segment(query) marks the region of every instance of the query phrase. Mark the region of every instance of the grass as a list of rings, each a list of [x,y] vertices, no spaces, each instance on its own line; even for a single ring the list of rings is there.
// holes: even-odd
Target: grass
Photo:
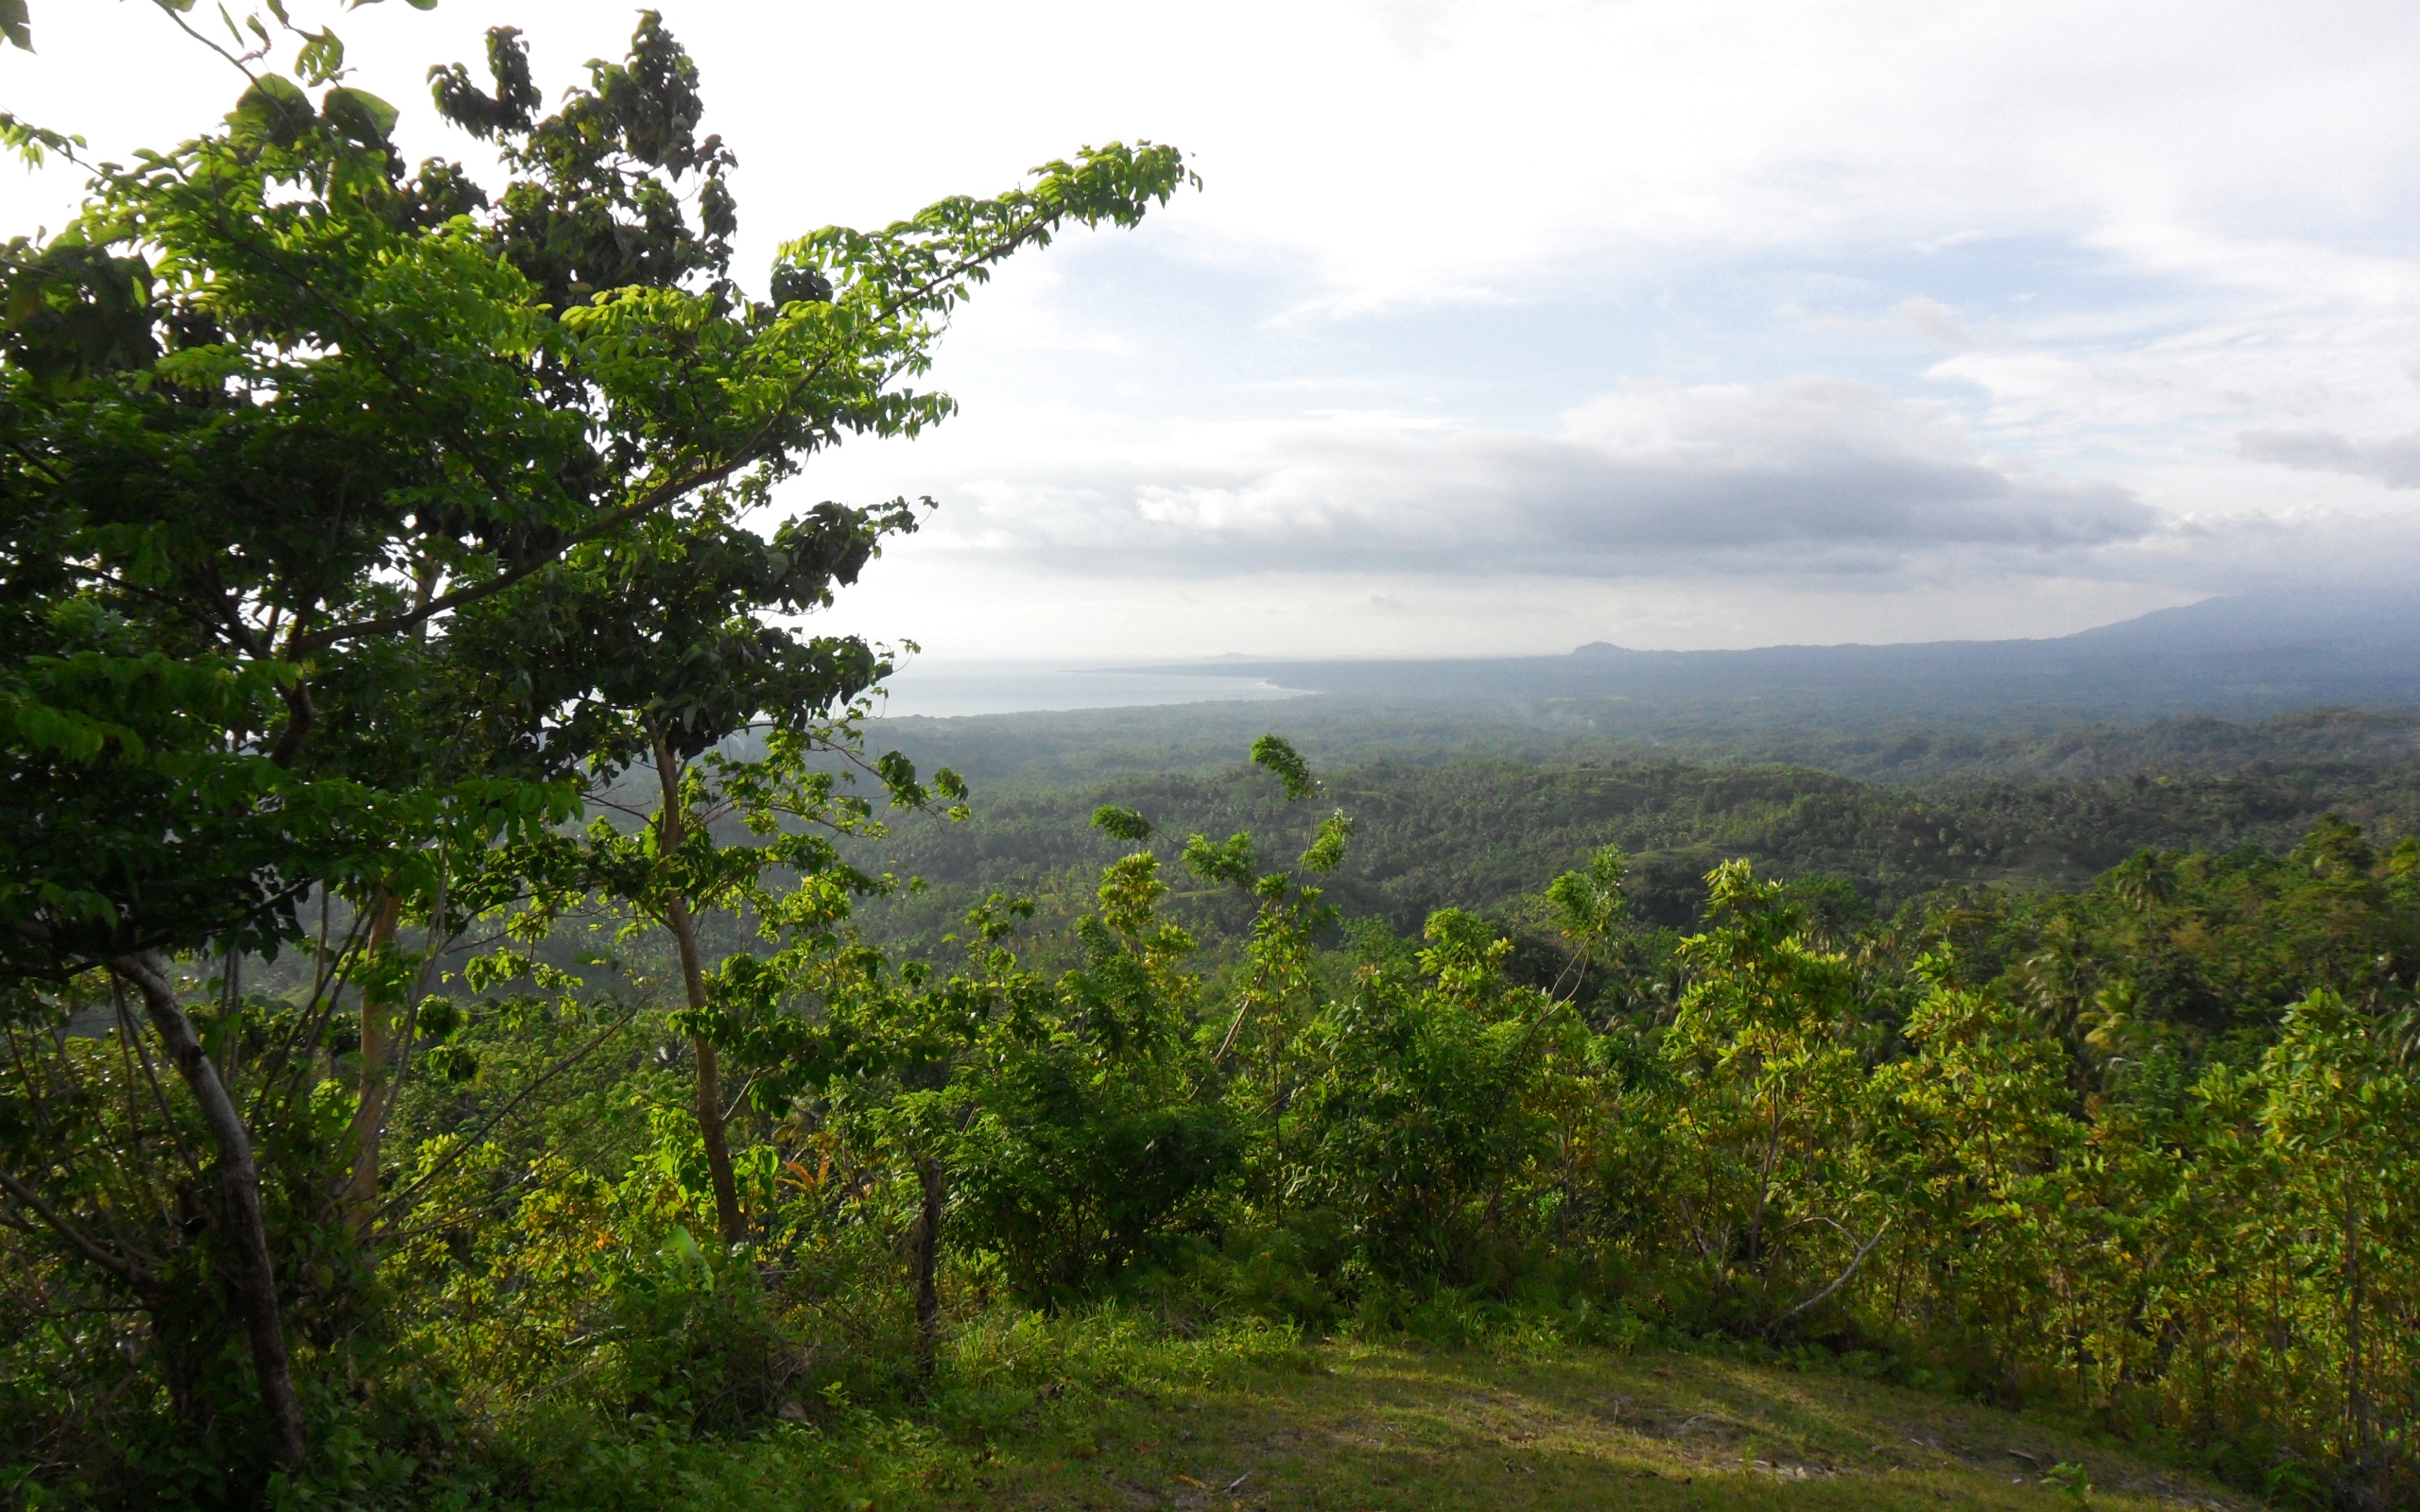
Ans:
[[[917,1426],[841,1408],[722,1461],[717,1473],[685,1477],[694,1506],[1181,1509],[1184,1512],[1398,1512],[1485,1506],[1493,1512],[1685,1509],[2030,1509],[2237,1508],[2250,1504],[2175,1470],[2053,1423],[1841,1377],[1651,1351],[1629,1355],[1561,1346],[1521,1356],[1339,1343],[1305,1347],[1270,1333],[1166,1344],[1093,1325],[1041,1325],[961,1346],[950,1386]],[[2056,1468],[2081,1466],[2090,1493],[2057,1485]]]

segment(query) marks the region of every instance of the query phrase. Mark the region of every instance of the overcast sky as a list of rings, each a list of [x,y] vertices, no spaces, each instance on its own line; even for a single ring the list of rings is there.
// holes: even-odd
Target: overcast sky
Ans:
[[[821,223],[879,224],[945,194],[1004,189],[1032,163],[1115,137],[1179,144],[1206,180],[1135,232],[1081,233],[1019,262],[963,311],[934,372],[963,413],[915,443],[852,445],[810,467],[793,501],[933,494],[943,507],[835,611],[846,627],[960,657],[1561,652],[1582,641],[1682,647],[2057,634],[2211,594],[2338,580],[2420,583],[2420,8],[2405,4],[850,4],[664,0],[666,21],[701,63],[710,121],[736,147],[745,266],[758,282],[773,244]],[[240,83],[140,0],[33,0],[39,56],[0,53],[0,105],[115,153],[177,140],[224,112]],[[445,0],[426,15],[391,3],[338,20],[365,86],[405,107],[406,148],[479,159],[435,125],[420,78],[429,62],[477,60],[484,26],[521,26],[550,91],[625,42],[636,10],[602,4]],[[57,225],[75,200],[76,173],[0,168],[0,234]]]

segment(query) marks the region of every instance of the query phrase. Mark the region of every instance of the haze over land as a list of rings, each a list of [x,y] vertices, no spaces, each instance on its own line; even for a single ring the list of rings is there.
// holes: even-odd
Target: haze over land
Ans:
[[[742,147],[742,279],[759,282],[774,243],[827,220],[869,224],[944,193],[987,190],[1081,141],[1143,136],[1183,144],[1207,182],[1130,238],[1075,235],[1051,258],[1015,266],[962,315],[932,375],[966,410],[914,445],[850,445],[790,485],[795,502],[931,493],[943,507],[835,612],[845,628],[923,641],[937,662],[989,657],[1539,655],[1598,639],[1641,649],[2058,635],[2218,593],[2410,578],[2420,469],[2414,77],[2420,13],[2390,5],[1599,7],[1375,4],[1149,11],[1093,5],[931,7],[918,31],[915,81],[843,60],[893,55],[892,17],[877,9],[710,6],[669,17],[700,61],[717,129]],[[232,76],[194,66],[182,40],[114,5],[44,13],[41,57],[0,59],[12,110],[91,136],[102,156],[177,138],[223,108]],[[482,26],[524,26],[545,79],[620,47],[627,8],[451,0],[427,15],[381,6],[350,23],[361,84],[404,104],[407,153],[444,146],[421,101],[424,63],[475,56]],[[60,223],[77,174],[0,177],[11,224]],[[107,57],[109,85],[64,62]]]
[[[1147,726],[1236,729],[1258,720],[1298,730],[1377,713],[1447,721],[1474,737],[1490,729],[1649,741],[1803,727],[1873,734],[1878,723],[1939,723],[2005,731],[2091,720],[2126,722],[2192,716],[2256,719],[2315,707],[2397,709],[2420,702],[2420,618],[2405,592],[2273,593],[2213,599],[2059,638],[1882,645],[1785,645],[1736,651],[1643,651],[1596,641],[1562,656],[1393,659],[1224,657],[1201,661],[910,662],[878,709],[890,720],[1201,704],[1201,709],[1145,717]]]

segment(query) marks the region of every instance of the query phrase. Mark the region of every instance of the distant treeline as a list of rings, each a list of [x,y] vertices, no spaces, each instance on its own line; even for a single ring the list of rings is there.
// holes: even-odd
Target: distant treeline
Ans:
[[[1695,765],[1668,760],[1543,765],[1507,759],[1369,763],[1332,774],[1323,800],[1352,812],[1357,826],[1352,856],[1327,885],[1342,912],[1409,930],[1438,906],[1495,911],[1608,843],[1628,851],[1633,917],[1673,929],[1692,924],[1703,908],[1705,874],[1722,860],[1748,859],[1763,876],[1829,884],[1822,908],[1845,925],[1948,890],[1996,884],[2025,889],[2079,887],[2139,850],[2282,852],[2331,811],[2387,837],[2420,833],[2420,766],[2263,759],[2221,769],[2135,770],[2121,777],[1976,778],[1883,785],[1802,765]],[[881,937],[930,951],[974,902],[998,888],[1032,894],[1049,914],[1087,907],[1093,874],[1117,849],[1082,821],[1099,804],[1132,807],[1169,833],[1253,832],[1293,843],[1311,818],[1279,800],[1244,766],[1220,771],[1134,776],[1063,787],[978,788],[967,821],[913,816],[864,854],[925,889],[868,904],[865,925]],[[2372,736],[2374,752],[2411,727],[2377,717],[2334,713],[2245,728],[2207,722],[2041,737],[2044,759],[2095,766],[2119,750],[2227,752],[2319,745],[2327,731]],[[1238,906],[1214,895],[1176,901],[1178,914],[1214,941],[1242,927]],[[1937,749],[1977,742],[1953,734],[1929,738]]]
[[[1509,758],[1547,765],[1668,760],[1723,765],[1789,764],[1872,781],[1901,782],[1982,778],[2031,779],[2125,776],[2137,772],[2231,771],[2272,765],[2300,768],[2375,767],[2420,760],[2420,710],[2311,709],[2244,722],[2188,714],[2145,722],[2084,722],[2010,711],[1996,717],[1917,718],[1848,701],[1816,718],[1743,704],[1721,709],[1566,698],[1531,706],[1389,705],[1346,697],[1308,696],[1282,703],[1219,703],[872,722],[869,744],[902,749],[925,766],[947,765],[993,788],[1058,787],[1135,775],[1214,771],[1233,765],[1234,752],[1263,730],[1283,729],[1309,757],[1338,767],[1384,760],[1419,766],[1472,758]]]

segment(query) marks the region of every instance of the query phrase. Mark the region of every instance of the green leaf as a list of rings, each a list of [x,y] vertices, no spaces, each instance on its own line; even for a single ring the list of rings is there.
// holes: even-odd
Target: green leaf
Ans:
[[[256,79],[241,97],[227,119],[238,137],[264,138],[281,145],[289,145],[308,129],[318,117],[302,87],[282,76],[268,73]]]
[[[1148,839],[1153,833],[1153,826],[1138,810],[1115,805],[1104,805],[1096,809],[1091,818],[1091,824],[1115,839],[1132,843]]]
[[[1251,749],[1251,761],[1280,777],[1286,798],[1289,800],[1300,800],[1316,795],[1320,787],[1304,758],[1282,737],[1270,732],[1256,740]]]
[[[322,112],[326,119],[348,138],[363,146],[385,145],[399,114],[396,108],[379,97],[354,88],[338,88],[330,91],[324,98]]]
[[[29,53],[33,51],[30,30],[27,0],[0,0],[0,36],[15,46]]]
[[[305,42],[296,56],[295,71],[312,83],[320,83],[336,77],[342,70],[345,53],[342,42],[330,30],[323,29],[316,33],[305,34]]]
[[[51,151],[73,157],[73,150],[87,146],[84,138],[56,132],[23,121],[7,112],[0,112],[0,147],[14,152],[29,166],[41,166]],[[9,1],[0,0],[0,6]]]

